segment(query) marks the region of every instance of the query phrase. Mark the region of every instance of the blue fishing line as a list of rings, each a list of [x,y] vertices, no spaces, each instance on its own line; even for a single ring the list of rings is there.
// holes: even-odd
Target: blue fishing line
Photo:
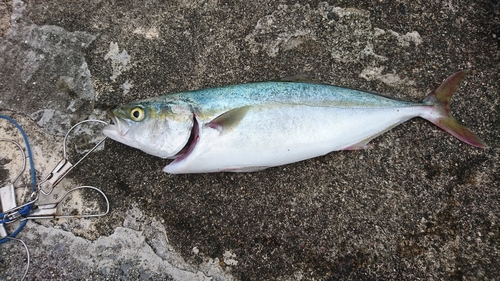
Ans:
[[[12,123],[16,127],[17,127],[21,134],[24,140],[26,148],[30,166],[31,182],[31,189],[34,193],[36,190],[36,173],[34,168],[34,164],[33,157],[30,145],[26,134],[20,125],[13,119],[7,116],[1,115],[0,114],[0,118],[5,119]],[[34,203],[30,203],[19,210],[19,214],[25,216],[30,213]],[[8,236],[10,237],[15,237],[23,228],[27,222],[26,220],[22,221],[17,229]],[[2,219],[6,216],[2,213],[0,213],[0,219],[1,217],[0,223],[8,222],[10,219]],[[10,239],[6,237],[0,240],[0,244],[2,244],[10,240]]]

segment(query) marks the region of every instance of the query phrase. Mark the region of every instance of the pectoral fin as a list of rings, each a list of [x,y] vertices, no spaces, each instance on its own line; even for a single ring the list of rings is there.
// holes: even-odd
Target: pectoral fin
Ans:
[[[209,127],[218,130],[222,134],[228,133],[238,126],[240,122],[245,116],[250,108],[250,106],[245,106],[239,108],[233,109],[222,114],[217,117],[210,122],[205,125]]]

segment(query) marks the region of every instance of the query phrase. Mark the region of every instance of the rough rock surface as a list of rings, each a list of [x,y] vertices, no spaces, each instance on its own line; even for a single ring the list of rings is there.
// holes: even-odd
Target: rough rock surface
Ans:
[[[335,152],[319,158],[254,173],[191,175],[167,175],[160,171],[167,162],[109,140],[74,169],[46,202],[57,199],[63,191],[78,185],[92,185],[103,189],[111,203],[109,215],[91,219],[32,220],[17,237],[26,242],[32,256],[27,280],[443,280],[495,280],[500,274],[500,160],[500,5],[498,0],[432,1],[274,1],[188,0],[166,1],[36,1],[4,0],[0,2],[0,114],[13,117],[25,128],[34,149],[35,165],[39,179],[48,174],[62,156],[62,136],[74,123],[88,118],[106,120],[106,111],[125,102],[178,91],[303,75],[320,82],[384,93],[400,99],[417,101],[449,75],[461,69],[471,69],[451,104],[453,114],[482,138],[490,147],[482,150],[465,145],[422,119],[414,119],[375,139],[368,150]],[[19,280],[25,268],[26,255],[20,243],[13,241],[0,245],[0,280]],[[14,146],[0,141],[0,185],[12,180],[21,164]],[[78,154],[101,137],[97,129],[79,129],[68,146],[71,160],[82,156]],[[75,193],[70,204],[100,207],[97,197]],[[0,138],[21,140],[18,132],[4,120],[0,120]],[[16,184],[20,200],[30,182],[27,171]]]

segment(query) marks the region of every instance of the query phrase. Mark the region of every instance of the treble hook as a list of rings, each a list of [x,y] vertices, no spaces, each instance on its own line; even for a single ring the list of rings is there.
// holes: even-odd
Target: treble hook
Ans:
[[[73,165],[68,159],[66,149],[66,143],[70,132],[76,127],[84,123],[89,122],[96,122],[108,125],[108,123],[104,121],[98,120],[84,120],[79,122],[70,128],[66,134],[63,140],[63,158],[42,182],[39,183],[39,191],[45,195],[50,195],[55,187],[57,186],[68,173],[84,159],[100,145],[108,137],[105,137],[101,140],[81,158]],[[42,184],[48,181],[49,183],[50,190],[45,192],[42,188]]]
[[[94,217],[98,217],[106,215],[109,211],[109,201],[106,195],[99,189],[95,187],[91,186],[79,186],[71,189],[66,192],[61,198],[61,199],[54,203],[42,204],[35,206],[30,214],[24,219],[42,219],[65,218],[73,218]],[[59,204],[71,193],[77,190],[86,188],[91,189],[99,192],[106,202],[106,211],[102,213],[96,214],[91,214],[69,215],[57,215],[57,209]]]

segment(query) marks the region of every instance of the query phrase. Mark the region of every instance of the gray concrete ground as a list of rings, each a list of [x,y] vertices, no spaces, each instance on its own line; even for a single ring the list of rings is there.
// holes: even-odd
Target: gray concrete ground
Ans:
[[[319,82],[384,93],[400,99],[418,101],[449,75],[463,68],[471,70],[454,98],[451,112],[491,146],[483,151],[463,144],[423,119],[413,119],[374,140],[369,150],[337,152],[318,158],[260,172],[235,174],[167,175],[160,171],[167,162],[109,140],[68,175],[55,194],[81,184],[99,187],[109,196],[111,211],[105,217],[90,219],[62,219],[30,221],[18,237],[26,242],[32,256],[27,280],[496,280],[500,274],[500,191],[499,162],[500,16],[498,0],[466,1],[273,1],[191,0],[163,1],[4,1],[0,2],[0,113],[15,118],[26,130],[34,147],[36,172],[42,179],[62,156],[62,136],[74,123],[87,118],[106,120],[106,110],[129,101],[184,90],[273,79],[302,73]],[[0,280],[19,280],[27,262],[22,244],[12,241],[0,246]],[[3,184],[12,179],[19,164],[14,147],[2,142],[0,178]],[[80,130],[69,145],[71,160],[81,156],[74,148],[81,150],[100,136],[96,130]],[[66,208],[74,206],[103,207],[95,195],[75,194]],[[0,119],[0,136],[21,140],[14,128]],[[30,180],[27,171],[16,185],[23,195]],[[56,200],[53,194],[41,200]]]

